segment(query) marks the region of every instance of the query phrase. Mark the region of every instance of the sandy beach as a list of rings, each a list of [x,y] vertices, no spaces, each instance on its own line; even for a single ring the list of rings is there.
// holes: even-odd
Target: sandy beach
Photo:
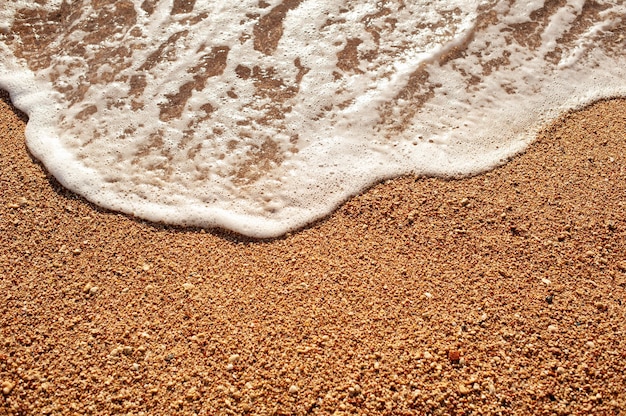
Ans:
[[[331,216],[307,228],[273,241],[254,241],[226,232],[162,226],[103,210],[61,187],[27,151],[24,134],[26,117],[12,107],[6,93],[1,94],[0,113],[0,414],[257,415],[355,414],[415,415],[426,414],[575,414],[618,415],[626,413],[626,145],[626,100],[604,101],[565,116],[547,127],[525,154],[488,173],[460,180],[405,177],[383,183],[346,202]]]

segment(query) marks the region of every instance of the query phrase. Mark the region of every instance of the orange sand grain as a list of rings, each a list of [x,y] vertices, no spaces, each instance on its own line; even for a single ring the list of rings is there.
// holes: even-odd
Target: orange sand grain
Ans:
[[[5,93],[0,102],[0,414],[284,414],[616,414],[626,413],[626,337],[626,200],[626,100],[605,101],[564,116],[545,130],[527,152],[492,172],[463,180],[400,178],[379,185],[345,203],[328,218],[291,235],[272,241],[254,242],[226,232],[209,232],[156,225],[98,208],[60,187],[27,152],[24,135],[25,117],[13,109]]]

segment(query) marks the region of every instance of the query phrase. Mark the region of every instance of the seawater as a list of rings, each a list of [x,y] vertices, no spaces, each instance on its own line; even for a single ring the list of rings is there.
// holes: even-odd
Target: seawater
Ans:
[[[230,229],[254,237],[276,237],[328,214],[346,199],[382,179],[410,173],[448,177],[475,174],[504,163],[529,145],[540,127],[563,112],[601,98],[626,95],[626,6],[622,0],[523,0],[376,0],[239,0],[235,1],[179,0],[4,0],[0,15],[0,86],[10,92],[14,104],[30,116],[26,132],[28,148],[63,185],[101,206],[158,222]]]

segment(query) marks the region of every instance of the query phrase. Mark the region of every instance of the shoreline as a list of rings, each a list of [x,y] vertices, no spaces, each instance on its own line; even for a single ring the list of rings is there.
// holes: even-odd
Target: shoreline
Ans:
[[[434,414],[620,414],[626,410],[626,377],[622,373],[626,347],[626,208],[622,199],[626,193],[626,99],[606,100],[567,114],[546,128],[524,154],[489,172],[467,178],[449,180],[407,177],[386,181],[347,201],[328,217],[279,239],[258,242],[221,231],[207,232],[155,224],[100,209],[57,185],[27,153],[24,141],[24,120],[8,107],[6,93],[0,103],[0,243],[0,384],[0,411],[9,414],[113,414],[305,414],[309,413]]]

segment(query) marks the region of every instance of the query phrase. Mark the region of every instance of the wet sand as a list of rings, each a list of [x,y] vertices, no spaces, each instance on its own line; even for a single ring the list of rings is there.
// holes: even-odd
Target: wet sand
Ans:
[[[100,209],[59,186],[27,152],[24,135],[25,117],[11,108],[5,93],[0,108],[0,414],[143,414],[147,415],[292,414],[624,414],[626,410],[626,162],[626,100],[605,101],[563,117],[545,130],[527,152],[492,172],[463,180],[404,178],[385,182],[352,199],[325,220],[278,240],[257,242],[228,233],[156,225]]]

